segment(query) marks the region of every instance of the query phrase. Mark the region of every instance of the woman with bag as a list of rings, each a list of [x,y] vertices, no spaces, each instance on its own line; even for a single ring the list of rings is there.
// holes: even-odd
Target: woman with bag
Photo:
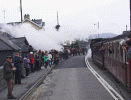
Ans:
[[[30,67],[29,62],[30,64],[30,60],[29,60],[27,55],[25,55],[24,60],[24,67],[26,71],[26,77],[29,77],[29,73]]]

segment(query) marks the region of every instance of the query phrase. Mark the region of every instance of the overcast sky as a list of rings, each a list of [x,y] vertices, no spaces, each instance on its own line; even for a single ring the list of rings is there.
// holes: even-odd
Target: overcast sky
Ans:
[[[127,29],[129,30],[130,21],[130,17],[129,0],[22,0],[23,16],[25,15],[23,14],[30,14],[30,18],[33,19],[41,19],[45,22],[46,26],[52,26],[53,29],[57,23],[57,11],[59,11],[59,23],[61,26],[61,30],[62,28],[68,33],[75,34],[81,34],[88,35],[86,34],[108,33],[121,34],[123,33],[121,32],[126,30],[126,25],[128,26]],[[0,23],[4,23],[4,14],[3,10],[5,10],[5,22],[20,22],[21,18],[20,11],[20,0],[0,0]],[[99,31],[98,28],[98,21],[99,23]],[[96,23],[96,25],[93,24]]]

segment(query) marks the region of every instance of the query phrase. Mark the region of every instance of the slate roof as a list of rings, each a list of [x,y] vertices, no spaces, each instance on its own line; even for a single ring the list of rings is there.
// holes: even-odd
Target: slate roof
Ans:
[[[34,21],[32,18],[32,21],[41,26],[42,26],[42,19],[37,19],[39,20],[34,19]]]
[[[0,39],[0,51],[9,50],[14,50],[12,48],[5,43]]]
[[[42,28],[45,24],[45,22],[42,22],[42,19],[35,20],[31,20],[27,18],[20,24],[18,25],[20,25],[26,21],[28,21],[32,23],[40,28]]]
[[[29,46],[30,46],[26,38],[25,37],[22,37],[18,38],[11,38],[12,43],[13,42],[21,48],[22,52],[27,52],[29,50]],[[34,48],[33,51],[36,51]]]
[[[11,41],[15,43],[15,44],[21,48],[23,48],[24,45],[29,45],[29,44],[25,37],[21,37],[19,38],[11,38]]]
[[[29,45],[24,45],[22,49],[23,52],[25,52],[29,50]]]
[[[17,45],[7,38],[6,38],[2,36],[0,36],[0,51],[5,50],[12,50],[19,51],[21,48],[17,46]]]
[[[33,19],[31,20],[37,24],[42,27],[45,26],[45,22],[42,22],[42,19],[39,19],[35,20],[37,19]]]
[[[11,41],[15,43],[15,44],[21,48],[22,52],[27,51],[28,51],[29,47],[29,44],[25,37],[22,37],[18,38],[11,38]]]

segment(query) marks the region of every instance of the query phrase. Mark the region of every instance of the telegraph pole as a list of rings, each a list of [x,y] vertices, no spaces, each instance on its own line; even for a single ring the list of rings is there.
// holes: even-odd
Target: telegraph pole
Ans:
[[[21,18],[21,24],[22,22],[22,4],[21,0],[20,1],[20,6]]]
[[[98,37],[99,39],[99,21],[98,23]],[[97,24],[94,23],[94,25],[97,25]],[[97,36],[96,35],[96,37],[97,37]]]

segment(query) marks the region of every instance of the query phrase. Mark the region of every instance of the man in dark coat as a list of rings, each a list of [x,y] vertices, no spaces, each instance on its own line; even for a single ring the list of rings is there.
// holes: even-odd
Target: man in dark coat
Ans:
[[[21,81],[22,67],[23,60],[19,53],[16,53],[14,59],[14,67],[16,68],[15,77],[15,84],[22,84]]]
[[[14,80],[14,70],[16,70],[16,68],[11,65],[12,59],[12,58],[13,57],[9,56],[8,55],[7,60],[4,65],[3,72],[3,77],[6,81],[8,89],[8,93],[7,98],[10,99],[15,99],[17,98],[12,95],[12,94],[14,83],[13,78]]]

